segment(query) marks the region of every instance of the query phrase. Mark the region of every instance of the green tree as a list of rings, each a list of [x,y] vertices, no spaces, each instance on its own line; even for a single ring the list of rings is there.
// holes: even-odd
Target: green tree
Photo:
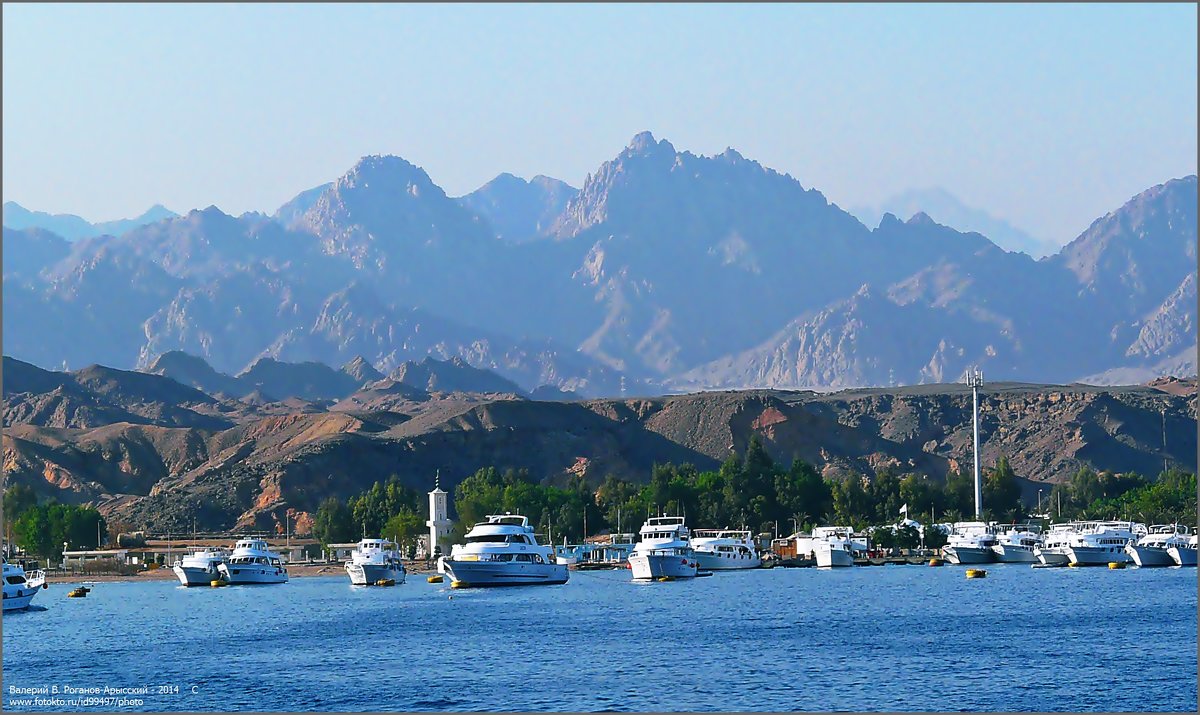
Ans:
[[[995,467],[989,471],[983,485],[983,496],[986,513],[994,519],[1005,521],[1016,521],[1023,511],[1020,499],[1021,493],[1019,482],[1006,457],[1000,456]]]
[[[392,516],[383,527],[383,538],[394,538],[405,554],[412,555],[415,551],[418,538],[423,532],[424,523],[419,515],[407,507],[402,507],[400,511]]]
[[[320,504],[313,518],[313,537],[325,547],[332,543],[346,543],[354,540],[356,536],[353,514],[346,504],[335,497],[329,497]]]

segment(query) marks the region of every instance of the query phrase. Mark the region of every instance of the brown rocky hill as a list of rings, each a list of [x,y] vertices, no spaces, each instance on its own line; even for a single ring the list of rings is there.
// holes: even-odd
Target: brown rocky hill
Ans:
[[[737,391],[627,399],[557,402],[411,390],[337,403],[210,401],[187,411],[214,422],[188,425],[175,418],[169,403],[154,404],[153,395],[203,395],[159,376],[92,369],[80,373],[30,372],[22,378],[26,393],[8,395],[11,372],[20,378],[22,365],[6,361],[4,373],[7,405],[3,446],[6,481],[31,485],[39,494],[68,502],[96,504],[111,520],[150,530],[186,529],[194,515],[204,528],[273,528],[290,508],[310,515],[326,496],[348,497],[392,475],[423,491],[437,470],[448,488],[482,466],[527,468],[537,479],[554,480],[578,473],[594,483],[611,474],[644,481],[655,463],[674,462],[712,468],[758,433],[777,460],[800,458],[817,465],[826,475],[869,474],[885,466],[942,480],[949,470],[970,465],[970,393],[961,385],[846,390],[839,392]],[[1037,482],[1061,482],[1082,466],[1155,475],[1165,463],[1196,470],[1195,381],[1161,381],[1153,386],[1107,387],[1000,383],[987,385],[980,399],[982,458],[988,465],[1004,454],[1027,483],[1026,496],[1035,499]],[[62,423],[59,413],[39,413],[22,407],[45,399],[67,385],[76,399],[107,403],[112,412],[91,411],[86,420]],[[134,390],[145,379],[156,391]]]

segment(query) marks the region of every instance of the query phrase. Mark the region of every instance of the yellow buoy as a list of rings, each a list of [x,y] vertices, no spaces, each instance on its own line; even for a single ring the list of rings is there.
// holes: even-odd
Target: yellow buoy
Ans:
[[[674,579],[674,578],[670,576],[662,576],[657,579],[657,580],[661,582],[666,582],[675,580]]]
[[[440,575],[432,575],[427,578],[427,583],[442,583],[444,578]]]
[[[1123,562],[1108,562],[1108,568],[1112,570],[1122,569],[1126,568],[1126,564]]]
[[[221,579],[217,579],[210,581],[210,587],[223,587],[228,585],[228,581]]]
[[[935,558],[931,558],[928,563],[928,565],[934,567],[943,565],[943,560]]]
[[[68,592],[67,596],[70,598],[80,598],[85,597],[89,589],[81,587],[80,588],[76,588]]]
[[[384,587],[393,586],[395,585],[395,580],[388,578],[387,578],[377,580],[375,583],[376,586]]]
[[[456,581],[451,581],[451,588],[463,588],[468,586],[467,582],[460,581],[454,580]]]
[[[987,570],[977,569],[967,569],[966,572],[966,577],[970,579],[971,578],[984,578],[987,574]]]
[[[1079,567],[1082,565],[1081,564],[1077,562],[1068,562],[1068,567],[1074,568]]]

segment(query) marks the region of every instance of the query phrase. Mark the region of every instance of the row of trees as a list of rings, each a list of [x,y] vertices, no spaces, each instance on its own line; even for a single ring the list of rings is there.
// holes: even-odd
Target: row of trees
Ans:
[[[387,482],[377,482],[368,490],[345,501],[330,497],[320,504],[314,516],[313,536],[325,546],[331,543],[345,543],[368,537],[392,538],[410,555],[415,551],[417,538],[423,532],[427,509],[423,505],[424,499],[420,493],[400,483],[394,474]]]
[[[65,543],[68,549],[98,549],[106,529],[105,520],[95,508],[62,504],[52,501],[39,505],[35,494],[28,486],[15,485],[4,492],[4,516],[9,538],[28,552],[45,559],[56,559],[61,557]]]

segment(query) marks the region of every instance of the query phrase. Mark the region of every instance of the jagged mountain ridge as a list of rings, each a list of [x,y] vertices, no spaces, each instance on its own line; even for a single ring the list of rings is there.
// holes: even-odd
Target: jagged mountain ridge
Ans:
[[[222,372],[236,373],[261,358],[340,365],[361,355],[385,373],[409,359],[458,357],[511,379],[527,392],[546,384],[588,396],[700,387],[819,387],[953,380],[970,363],[1004,379],[1066,381],[1118,371],[1188,370],[1186,350],[1194,341],[1195,309],[1186,300],[1195,271],[1195,176],[1154,187],[1100,221],[1059,254],[1041,261],[998,249],[985,237],[940,226],[921,213],[904,222],[887,215],[873,231],[795,180],[730,151],[711,157],[693,155],[645,132],[592,175],[536,239],[513,244],[492,223],[528,220],[528,204],[491,191],[486,216],[447,196],[421,169],[395,157],[366,157],[340,179],[304,193],[274,220],[256,214],[230,218],[213,207],[126,233],[69,244],[27,231],[4,231],[6,343],[13,355],[43,365],[108,364],[145,367],[171,349],[200,355]],[[863,328],[892,325],[890,312],[912,327],[906,331]],[[50,322],[65,327],[49,336],[37,328]]]

